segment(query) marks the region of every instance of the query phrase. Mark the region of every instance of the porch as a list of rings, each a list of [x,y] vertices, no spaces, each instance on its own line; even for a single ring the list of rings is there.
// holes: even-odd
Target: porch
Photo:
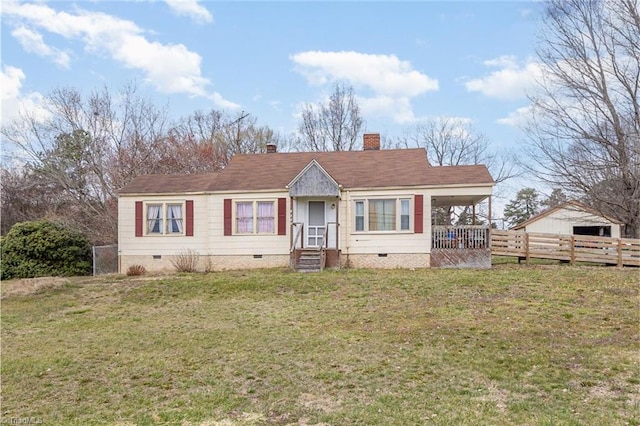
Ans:
[[[338,240],[338,226],[337,222],[327,222],[325,226],[319,226],[307,225],[305,231],[305,223],[301,222],[293,222],[291,225],[290,265],[294,270],[304,272],[315,272],[322,271],[325,267],[336,268],[340,268],[340,251],[337,244]]]
[[[432,214],[430,266],[437,268],[491,268],[490,234],[491,196],[487,194],[460,194],[435,197],[431,199]]]
[[[291,200],[291,224],[290,259],[291,267],[298,271],[320,271],[327,267],[340,267],[339,216],[341,193],[341,187],[322,167],[315,159],[308,163],[302,170],[287,186]]]
[[[431,257],[431,267],[448,268],[490,268],[491,264],[490,231],[489,226],[478,225],[471,225],[467,226],[432,226]]]

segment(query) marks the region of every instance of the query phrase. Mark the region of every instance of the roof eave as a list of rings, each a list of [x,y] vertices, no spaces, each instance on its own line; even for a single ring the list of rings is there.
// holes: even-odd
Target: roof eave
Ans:
[[[211,193],[207,191],[187,191],[185,192],[181,191],[178,192],[132,192],[118,193],[119,197],[129,197],[152,196],[177,196],[198,195],[207,195]]]

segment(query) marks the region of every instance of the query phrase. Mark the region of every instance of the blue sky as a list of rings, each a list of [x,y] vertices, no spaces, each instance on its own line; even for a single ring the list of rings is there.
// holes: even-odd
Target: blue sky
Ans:
[[[515,124],[528,105],[526,94],[539,68],[535,61],[535,45],[542,4],[536,1],[348,2],[224,2],[185,0],[147,1],[26,1],[2,0],[2,85],[2,123],[8,123],[20,108],[36,108],[43,95],[60,86],[74,86],[86,92],[106,86],[115,91],[134,79],[144,94],[162,105],[168,104],[172,115],[178,117],[199,110],[219,109],[248,112],[284,136],[296,131],[301,105],[325,100],[336,82],[353,86],[369,132],[379,132],[388,138],[394,138],[426,118],[449,116],[467,119],[476,130],[486,135],[496,149],[516,149],[522,138]]]

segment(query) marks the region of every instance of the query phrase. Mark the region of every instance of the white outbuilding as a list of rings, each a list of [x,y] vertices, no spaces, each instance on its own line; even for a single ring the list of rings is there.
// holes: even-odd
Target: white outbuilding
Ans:
[[[527,232],[556,234],[563,235],[582,235],[620,238],[621,234],[621,223],[609,217],[600,214],[586,205],[576,201],[570,201],[560,205],[546,210],[541,213],[514,227],[513,230],[522,230]]]

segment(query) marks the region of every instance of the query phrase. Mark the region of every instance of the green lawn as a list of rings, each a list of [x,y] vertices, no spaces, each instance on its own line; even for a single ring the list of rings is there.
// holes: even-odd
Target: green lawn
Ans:
[[[304,275],[283,270],[242,271],[172,276],[88,278],[2,282],[2,423],[30,417],[45,424],[310,425],[390,425],[427,424],[452,425],[640,425],[640,273],[639,269],[502,264],[491,270],[346,270]]]

